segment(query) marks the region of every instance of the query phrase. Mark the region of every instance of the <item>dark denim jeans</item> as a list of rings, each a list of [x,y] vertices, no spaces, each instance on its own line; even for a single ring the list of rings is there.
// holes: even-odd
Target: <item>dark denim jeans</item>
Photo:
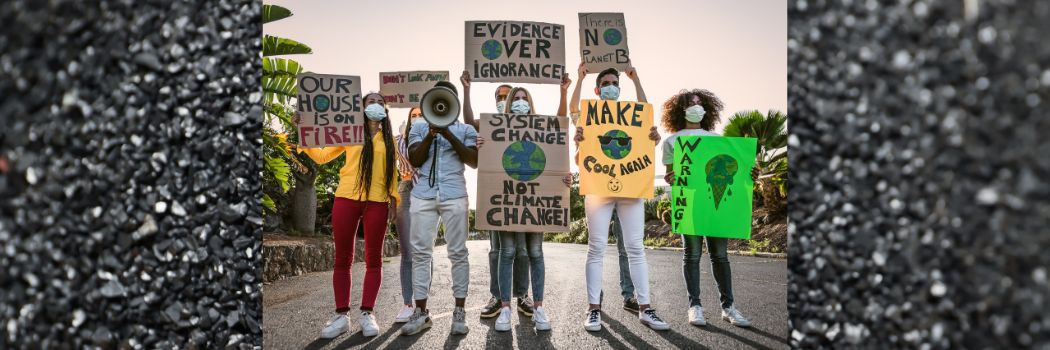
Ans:
[[[702,240],[706,239],[712,267],[712,273],[717,284],[722,308],[733,306],[732,282],[731,271],[727,255],[727,245],[728,239],[724,238],[708,237],[689,235],[683,235],[684,247],[685,247],[683,268],[690,306],[701,305],[700,298],[700,259],[702,252]]]
[[[615,210],[612,215],[610,231],[610,235],[614,236],[617,241],[617,245],[619,268],[619,281],[621,288],[621,294],[625,300],[634,297],[634,290],[633,281],[630,276],[629,263],[623,240],[622,232],[622,228]]]
[[[499,267],[500,300],[509,301],[511,296],[510,286],[512,278],[512,268],[517,266],[520,256],[516,253],[523,248],[527,251],[530,276],[531,277],[533,298],[536,301],[543,301],[545,274],[544,260],[542,248],[543,233],[500,232],[502,246]],[[517,278],[518,274],[515,270],[513,278]]]
[[[527,269],[528,261],[528,257],[525,246],[524,236],[521,241],[517,241],[515,245],[517,253],[513,266],[514,277],[513,280],[513,297],[524,297],[528,291],[529,278]],[[489,232],[490,238],[490,250],[488,254],[490,275],[490,292],[492,297],[500,298],[499,275],[499,268],[501,251],[500,232],[496,231]]]

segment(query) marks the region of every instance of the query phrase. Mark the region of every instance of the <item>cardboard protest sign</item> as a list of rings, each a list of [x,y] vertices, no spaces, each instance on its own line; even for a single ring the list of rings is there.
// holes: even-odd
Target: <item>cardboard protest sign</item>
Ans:
[[[562,180],[569,172],[568,130],[570,126],[567,117],[511,114],[481,114],[479,137],[487,138],[484,146],[479,149],[476,229],[485,230],[524,232],[568,232],[570,219],[569,189]]]
[[[544,83],[559,84],[565,71],[565,49],[564,26],[557,24],[514,21],[466,21],[465,68],[469,71],[473,81],[490,82],[529,83]]]
[[[436,81],[449,81],[449,71],[403,71],[401,72],[383,72],[379,73],[380,85],[380,92],[385,98],[388,107],[395,108],[409,108],[418,106],[423,94],[435,85]]]
[[[753,138],[706,136],[679,136],[674,141],[674,155],[672,187],[672,232],[683,234],[729,238],[750,239],[751,233],[753,184],[751,170],[755,163],[757,139]]]
[[[581,104],[581,114],[579,124],[583,127],[585,138],[579,145],[580,192],[583,196],[592,194],[602,196],[632,198],[652,198],[655,173],[655,142],[649,138],[650,129],[653,125],[653,109],[651,104],[627,101],[583,100]]]
[[[364,129],[365,123],[361,98],[360,76],[353,76],[301,73],[297,76],[298,98],[298,109],[301,118],[298,128],[300,145],[304,147],[320,147],[359,144],[364,143]]]
[[[580,39],[580,45],[581,59],[590,72],[597,73],[608,68],[615,68],[619,71],[624,71],[628,64],[629,56],[625,19],[623,13],[579,13]]]

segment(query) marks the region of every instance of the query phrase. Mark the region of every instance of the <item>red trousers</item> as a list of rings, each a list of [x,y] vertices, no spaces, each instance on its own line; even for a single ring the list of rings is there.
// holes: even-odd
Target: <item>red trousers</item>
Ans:
[[[334,296],[337,312],[349,311],[351,288],[351,268],[353,261],[354,247],[359,224],[363,226],[364,238],[364,259],[366,268],[364,276],[361,309],[367,311],[373,308],[381,285],[382,275],[382,251],[387,227],[388,203],[359,201],[336,197],[333,205],[332,220],[333,237],[335,245],[335,255],[333,279]]]

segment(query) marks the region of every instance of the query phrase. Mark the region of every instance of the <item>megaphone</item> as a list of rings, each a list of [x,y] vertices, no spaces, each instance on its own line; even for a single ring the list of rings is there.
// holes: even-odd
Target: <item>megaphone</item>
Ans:
[[[420,103],[421,111],[425,120],[433,127],[443,128],[454,123],[458,117],[460,112],[460,103],[456,94],[449,88],[439,86],[430,89],[424,94]]]

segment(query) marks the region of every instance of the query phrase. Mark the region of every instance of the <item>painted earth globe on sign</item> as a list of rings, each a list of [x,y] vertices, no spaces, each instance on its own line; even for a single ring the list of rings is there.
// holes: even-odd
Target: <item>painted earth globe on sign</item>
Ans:
[[[612,28],[608,28],[603,34],[604,41],[609,45],[618,45],[622,40],[622,35],[619,30]]]
[[[500,56],[502,52],[502,47],[498,40],[491,39],[482,44],[481,49],[483,56],[490,60],[494,60]]]
[[[322,95],[317,95],[314,100],[314,104],[315,110],[319,112],[323,112],[328,110],[331,102],[328,96]]]
[[[631,151],[631,138],[623,130],[610,130],[604,135],[598,137],[603,153],[608,157],[612,159],[624,159]]]
[[[506,173],[512,178],[519,181],[532,181],[542,174],[545,168],[546,159],[545,154],[539,146],[531,141],[523,140],[514,143],[507,147],[502,158],[502,163]]]

